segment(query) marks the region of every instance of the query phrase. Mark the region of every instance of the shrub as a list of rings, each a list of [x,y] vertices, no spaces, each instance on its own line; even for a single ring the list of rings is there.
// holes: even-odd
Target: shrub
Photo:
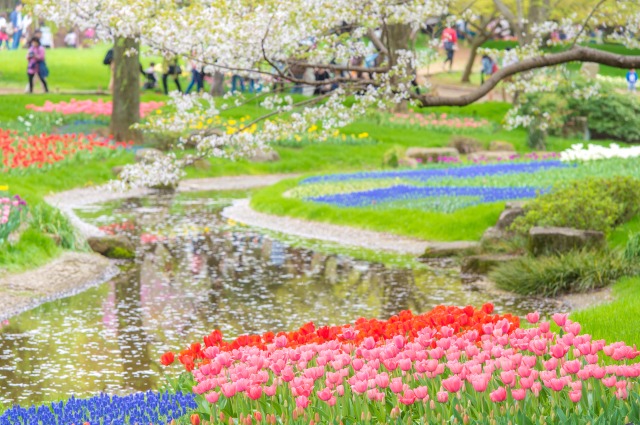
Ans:
[[[79,240],[76,230],[65,215],[59,210],[43,203],[38,203],[31,210],[31,215],[30,228],[45,234],[57,235],[60,239],[60,247],[67,249],[77,249],[82,247],[82,243]]]
[[[477,152],[483,149],[483,144],[478,140],[474,138],[465,136],[455,136],[450,139],[449,146],[457,149],[459,153],[463,154],[467,154]]]
[[[547,194],[542,195],[527,204],[525,215],[515,220],[512,229],[520,233],[527,233],[531,227],[538,226],[567,227],[588,230],[609,231],[614,227],[632,218],[640,212],[640,181],[629,177],[618,177],[603,179],[588,179],[573,181]]]
[[[559,294],[573,292],[584,292],[608,286],[624,276],[631,274],[633,266],[617,253],[596,251],[573,251],[563,255],[543,257],[524,257],[500,265],[489,274],[489,278],[496,283],[499,288],[526,295],[555,296]]]
[[[405,153],[405,149],[400,146],[396,146],[384,152],[383,161],[383,165],[388,167],[397,168],[399,165],[400,160],[404,157]]]

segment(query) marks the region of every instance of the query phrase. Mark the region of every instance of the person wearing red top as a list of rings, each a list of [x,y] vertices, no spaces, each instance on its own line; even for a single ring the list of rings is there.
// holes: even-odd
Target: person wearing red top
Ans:
[[[453,62],[454,53],[457,43],[458,39],[456,30],[449,26],[443,30],[441,39],[443,43],[443,47],[446,53],[446,58],[443,64],[443,69],[445,69],[448,61],[449,63],[449,71],[451,71]]]

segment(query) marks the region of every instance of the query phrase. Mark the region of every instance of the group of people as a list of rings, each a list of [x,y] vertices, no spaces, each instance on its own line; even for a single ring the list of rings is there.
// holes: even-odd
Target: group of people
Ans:
[[[4,14],[0,14],[0,49],[4,46],[10,50],[17,50],[20,46],[21,40],[27,29],[31,23],[31,18],[27,15],[22,15],[23,5],[18,3],[8,17]]]

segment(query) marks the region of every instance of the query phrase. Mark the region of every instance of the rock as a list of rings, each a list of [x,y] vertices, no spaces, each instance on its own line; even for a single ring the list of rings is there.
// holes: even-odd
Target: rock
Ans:
[[[419,164],[419,161],[413,158],[400,158],[398,161],[397,165],[400,167],[411,168],[417,168]]]
[[[447,148],[431,148],[413,147],[408,149],[405,154],[407,158],[411,158],[423,163],[433,162],[437,162],[440,157],[457,158],[459,157],[459,153],[457,149],[449,147]]]
[[[461,268],[461,273],[466,274],[485,275],[489,272],[497,267],[497,266],[506,262],[512,261],[519,256],[507,255],[476,255],[474,256],[467,257],[462,261]]]
[[[505,205],[506,209],[510,209],[517,208],[523,209],[526,204],[526,201],[507,201]]]
[[[525,210],[521,207],[517,207],[513,208],[506,208],[501,214],[496,224],[496,228],[500,230],[508,230],[509,228],[518,217],[525,215]]]
[[[210,170],[212,166],[210,161],[209,161],[205,159],[196,159],[192,164],[192,165],[195,169],[202,170]]]
[[[503,141],[492,141],[489,146],[489,150],[495,152],[515,152],[515,148],[514,147],[511,143]]]
[[[120,235],[115,236],[107,235],[109,236],[95,237],[90,237],[87,241],[92,250],[108,258],[125,259],[130,259],[135,257],[135,247],[131,241],[126,236]]]
[[[606,243],[604,233],[599,231],[583,230],[570,228],[550,227],[532,227],[529,232],[529,248],[532,254],[536,256],[547,254],[553,254],[564,253],[573,250],[587,248],[600,248],[604,247]]]
[[[468,255],[476,253],[481,245],[477,242],[469,241],[458,241],[454,242],[430,243],[425,252],[420,258],[423,259],[428,259],[452,257],[462,255]]]
[[[501,229],[496,226],[492,226],[487,229],[483,234],[481,240],[481,244],[485,244],[495,242],[500,240],[505,237],[505,232]]]
[[[279,154],[275,150],[265,151],[259,150],[248,160],[251,162],[261,163],[268,162],[275,162],[280,160]]]
[[[113,167],[112,168],[112,173],[117,177],[121,174],[124,168],[124,166],[115,166]]]
[[[468,154],[479,151],[483,150],[483,143],[471,137],[463,136],[455,136],[450,140],[449,146],[455,148],[461,154]]]
[[[509,160],[513,158],[518,156],[515,152],[511,151],[480,151],[475,153],[468,155],[467,159],[474,162],[485,162],[502,161]]]
[[[150,163],[154,162],[158,158],[165,156],[163,152],[157,149],[153,148],[144,148],[136,151],[135,156],[135,161],[139,163]]]

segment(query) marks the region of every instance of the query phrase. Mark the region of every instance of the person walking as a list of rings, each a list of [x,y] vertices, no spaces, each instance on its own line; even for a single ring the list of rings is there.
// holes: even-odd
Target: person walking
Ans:
[[[33,38],[30,42],[30,47],[27,56],[28,66],[27,70],[29,85],[29,93],[33,93],[33,85],[36,74],[42,82],[45,92],[48,92],[48,88],[46,78],[48,75],[48,70],[45,63],[45,49],[42,47],[39,39]]]
[[[177,58],[168,59],[164,57],[162,65],[162,78],[163,88],[165,95],[168,95],[168,79],[171,75],[175,83],[179,92],[183,93],[179,79],[180,75],[182,71]]]
[[[626,76],[626,80],[628,84],[628,90],[633,93],[636,91],[636,87],[638,80],[638,75],[636,71],[632,68],[627,72]]]
[[[10,21],[12,25],[13,29],[13,38],[12,49],[15,50],[19,48],[24,28],[24,21],[22,13],[23,4],[18,3],[15,8],[10,15]]]
[[[189,94],[195,85],[196,91],[198,94],[204,87],[204,73],[202,68],[200,64],[194,60],[190,60],[191,74],[191,81],[187,88],[185,93]]]
[[[496,63],[491,57],[487,55],[483,55],[481,62],[481,84],[484,84],[485,76],[489,77],[496,72],[498,68]]]
[[[457,44],[458,39],[456,30],[450,26],[449,26],[443,30],[442,35],[443,48],[444,48],[446,54],[446,58],[443,64],[443,70],[446,69],[447,62],[449,62],[449,72],[451,72],[453,63],[454,54]]]

